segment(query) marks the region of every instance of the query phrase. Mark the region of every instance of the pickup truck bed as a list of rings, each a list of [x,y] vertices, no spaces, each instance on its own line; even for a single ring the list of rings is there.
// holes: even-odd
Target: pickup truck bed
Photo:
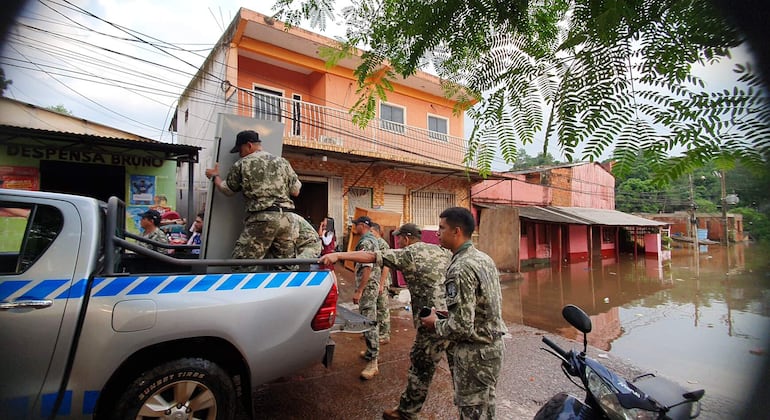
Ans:
[[[315,363],[332,361],[333,343],[330,338],[336,319],[337,286],[333,273],[312,268],[308,260],[259,261],[235,260],[179,260],[147,250],[125,239],[125,208],[120,200],[112,198],[108,204],[81,196],[0,189],[0,368],[4,379],[0,384],[0,418],[41,418],[55,414],[75,418],[233,418],[239,405],[249,411],[252,388]],[[293,263],[301,268],[294,271],[265,271],[253,273],[232,273],[229,267],[251,263]],[[358,319],[346,322],[347,328],[362,329]]]

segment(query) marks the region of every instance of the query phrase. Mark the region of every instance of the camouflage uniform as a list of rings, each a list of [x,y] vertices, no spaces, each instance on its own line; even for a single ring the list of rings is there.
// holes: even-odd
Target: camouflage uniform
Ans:
[[[156,228],[153,232],[142,236],[145,238],[153,241],[162,243],[167,244],[169,243],[167,235],[160,228]],[[168,253],[168,250],[164,248],[160,248],[156,246],[142,242],[138,242],[138,245],[149,249],[158,252],[166,254]]]
[[[377,317],[379,340],[390,340],[391,324],[388,297],[388,285],[389,279],[387,279],[380,277],[380,282],[386,282],[385,286],[383,289],[382,293],[378,293],[377,302]],[[382,237],[377,237],[379,249],[381,251],[390,249],[389,245]]]
[[[301,216],[294,213],[289,213],[290,218],[298,225],[298,236],[295,242],[296,257],[310,259],[319,257],[322,250],[322,244],[317,231],[313,227],[306,219]]]
[[[236,242],[232,256],[236,259],[259,259],[264,257],[269,249],[275,258],[295,258],[295,241],[298,235],[299,227],[283,209],[289,210],[294,209],[294,204],[289,195],[292,190],[299,189],[300,181],[288,161],[264,151],[256,151],[238,160],[229,171],[225,180],[226,187],[234,192],[243,191],[247,212],[244,222],[244,229]]]
[[[416,418],[427,397],[428,390],[438,363],[445,351],[447,342],[421,326],[418,311],[424,306],[445,310],[444,276],[452,254],[437,245],[417,242],[403,248],[383,251],[376,255],[376,263],[380,265],[384,264],[392,269],[401,271],[410,291],[414,325],[417,332],[410,354],[411,364],[409,368],[407,386],[401,396],[398,408],[402,418]]]
[[[458,407],[462,419],[471,418],[476,419],[484,417],[491,419],[495,417],[495,389],[501,368],[504,349],[502,337],[507,331],[502,316],[502,300],[498,274],[495,264],[488,255],[476,249],[470,241],[460,247],[453,256],[447,271],[445,285],[448,318],[437,320],[435,324],[436,334],[449,340],[447,354],[455,390],[455,403]]]
[[[371,267],[371,271],[370,275],[359,302],[359,310],[360,314],[372,320],[377,320],[377,303],[381,266],[373,264],[366,264],[356,263],[356,288],[359,288],[363,275],[364,267]],[[377,328],[373,328],[364,333],[367,348],[365,356],[367,360],[377,359],[379,352],[379,334]],[[364,251],[375,252],[379,250],[379,245],[377,239],[371,232],[368,232],[361,237],[356,246],[355,251]]]

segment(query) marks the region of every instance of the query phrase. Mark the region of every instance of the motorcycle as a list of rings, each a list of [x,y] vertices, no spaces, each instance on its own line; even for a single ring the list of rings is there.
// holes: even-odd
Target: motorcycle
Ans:
[[[570,324],[583,333],[584,350],[578,353],[573,349],[566,351],[545,336],[541,339],[550,349],[540,348],[560,358],[562,371],[573,383],[586,392],[584,401],[566,393],[558,393],[542,406],[535,416],[535,420],[556,419],[560,420],[575,419],[606,419],[639,420],[666,419],[675,420],[696,418],[700,413],[700,399],[705,395],[705,390],[688,391],[676,383],[650,373],[639,376],[629,381],[619,376],[596,360],[587,357],[587,336],[592,328],[590,317],[581,309],[573,305],[566,305],[562,311],[562,315]],[[579,378],[579,383],[573,378]]]

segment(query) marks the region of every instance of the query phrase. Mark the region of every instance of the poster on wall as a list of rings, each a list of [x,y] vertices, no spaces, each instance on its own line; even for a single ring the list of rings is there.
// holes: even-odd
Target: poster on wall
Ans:
[[[130,175],[130,205],[154,205],[155,187],[155,176],[145,175]]]
[[[35,191],[39,190],[39,170],[35,167],[9,166],[0,166],[0,188],[4,188],[22,190],[31,190]]]

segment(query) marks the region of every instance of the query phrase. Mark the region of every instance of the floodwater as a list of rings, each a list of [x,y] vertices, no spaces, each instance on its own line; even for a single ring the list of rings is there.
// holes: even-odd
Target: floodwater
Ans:
[[[669,260],[621,255],[620,259],[597,260],[591,265],[585,262],[523,272],[523,280],[503,281],[506,321],[530,326],[582,342],[582,336],[561,317],[561,308],[567,304],[576,304],[592,317],[593,330],[588,337],[589,344],[651,372],[668,377],[691,389],[704,388],[708,395],[724,397],[742,404],[746,402],[770,352],[770,253],[767,248],[752,244],[731,244],[729,248],[719,245],[704,247],[697,253],[691,248],[675,248]]]

